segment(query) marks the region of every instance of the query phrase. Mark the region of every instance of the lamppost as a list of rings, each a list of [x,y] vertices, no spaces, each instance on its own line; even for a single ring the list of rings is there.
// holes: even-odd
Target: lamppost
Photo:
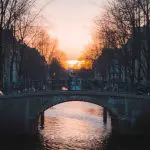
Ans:
[[[56,74],[54,71],[52,74],[52,78],[51,76],[52,80],[52,90],[56,89],[55,88],[55,86]]]
[[[96,66],[94,69],[94,79],[98,78],[97,77]]]

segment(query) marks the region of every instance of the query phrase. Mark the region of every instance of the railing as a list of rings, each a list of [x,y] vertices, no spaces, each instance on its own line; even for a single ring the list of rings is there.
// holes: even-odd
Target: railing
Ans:
[[[108,91],[112,92],[112,91],[120,93],[124,92],[127,93],[131,93],[131,92],[127,83],[117,83],[103,82],[99,82],[95,80],[89,79],[90,80],[77,79],[75,80],[50,80],[43,82],[45,81],[31,81],[28,83],[16,86],[11,89],[9,89],[8,94],[10,93],[14,93],[31,92],[45,91],[58,90],[95,90],[104,91]]]
[[[31,81],[28,83],[17,85],[19,86],[14,86],[12,90],[28,91],[33,90],[41,91],[42,90],[62,90],[62,87],[66,87],[66,89],[71,90],[76,86],[76,87],[78,86],[77,90],[93,90],[110,91],[117,91],[119,90],[118,85],[113,84],[109,84],[108,82],[103,83],[99,83],[96,81],[91,79],[87,80],[79,79],[75,79],[77,80],[50,80],[43,82],[45,81]]]

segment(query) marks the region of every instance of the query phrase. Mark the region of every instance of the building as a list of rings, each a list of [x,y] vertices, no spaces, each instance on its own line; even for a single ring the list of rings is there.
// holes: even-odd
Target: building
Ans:
[[[17,62],[19,54],[18,52],[17,45],[18,44],[16,39],[13,35],[13,30],[11,29],[6,29],[2,31],[2,46],[4,58],[3,63],[4,61],[3,66],[3,77],[4,89],[6,89],[10,87],[11,86],[13,86],[10,84],[17,82],[18,78],[17,71]]]
[[[124,81],[131,83],[131,82],[135,84],[138,83],[145,84],[147,81],[147,61],[150,61],[146,59],[147,55],[147,49],[146,34],[146,28],[144,25],[143,27],[137,28],[136,35],[136,37],[132,38],[129,39],[122,49],[122,51],[124,62],[122,66],[122,68],[124,76]]]
[[[120,50],[121,49],[103,49],[103,52],[102,53],[94,63],[93,65],[94,73],[94,78],[98,80],[109,82],[115,83],[114,82],[122,81],[121,62],[120,64],[119,54]]]

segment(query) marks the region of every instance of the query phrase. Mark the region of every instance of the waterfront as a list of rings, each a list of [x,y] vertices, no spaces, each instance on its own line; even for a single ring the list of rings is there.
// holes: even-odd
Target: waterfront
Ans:
[[[49,109],[45,113],[45,125],[44,129],[40,129],[36,137],[29,137],[25,136],[9,138],[5,138],[1,139],[0,150],[58,150],[90,150],[94,149],[101,150],[148,150],[147,145],[148,147],[148,138],[143,138],[145,139],[134,137],[126,137],[121,139],[116,136],[112,135],[111,128],[111,123],[109,115],[108,120],[106,126],[103,122],[103,108],[97,105],[85,102],[67,102],[55,106]]]

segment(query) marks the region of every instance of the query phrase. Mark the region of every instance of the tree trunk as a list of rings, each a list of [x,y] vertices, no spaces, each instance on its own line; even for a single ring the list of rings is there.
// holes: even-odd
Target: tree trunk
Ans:
[[[13,80],[13,66],[15,58],[14,50],[13,49],[13,54],[11,59],[10,70],[10,81],[12,84]]]
[[[3,66],[4,62],[2,61],[4,61],[3,52],[2,44],[3,40],[2,35],[2,28],[0,28],[0,90],[3,90]]]
[[[147,62],[147,81],[150,81],[150,60],[149,62],[150,56],[150,27],[149,18],[146,20],[148,21],[147,24],[146,35],[147,33],[146,37],[147,35],[147,50],[148,52],[147,51],[148,55],[147,59],[148,57]]]

